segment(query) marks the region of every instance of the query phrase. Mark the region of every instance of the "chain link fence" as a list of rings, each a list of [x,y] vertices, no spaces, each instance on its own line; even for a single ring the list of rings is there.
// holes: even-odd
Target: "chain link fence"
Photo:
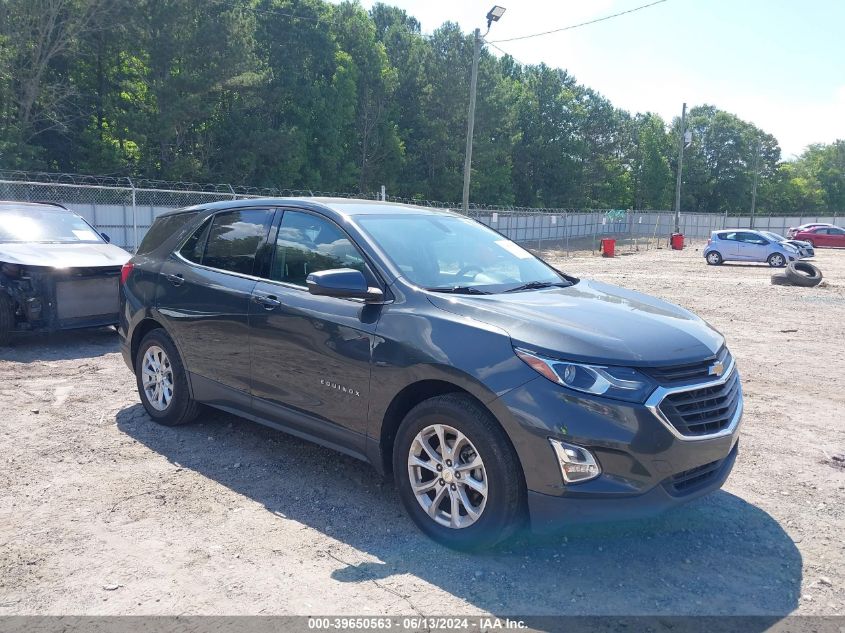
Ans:
[[[119,246],[134,251],[157,216],[169,210],[210,202],[266,197],[330,197],[382,199],[379,193],[355,194],[303,190],[267,189],[219,184],[215,185],[183,182],[167,182],[116,177],[22,172],[0,172],[0,200],[54,202],[64,205],[82,216]],[[511,207],[475,204],[470,206],[469,215],[529,249],[554,251],[559,255],[599,251],[604,238],[616,239],[616,250],[622,254],[653,248],[665,247],[674,228],[674,215],[672,211]],[[682,213],[680,229],[689,243],[707,239],[712,231],[727,228],[749,228],[752,224],[751,217],[721,214]],[[837,223],[837,215],[827,217],[787,216],[756,216],[753,227],[785,235],[787,228],[809,222]],[[413,198],[385,196],[384,200],[461,211],[459,204]]]

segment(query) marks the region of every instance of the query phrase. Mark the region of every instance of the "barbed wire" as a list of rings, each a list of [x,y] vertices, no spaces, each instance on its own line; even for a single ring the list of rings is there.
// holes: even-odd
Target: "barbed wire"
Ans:
[[[223,183],[202,183],[191,181],[173,181],[112,175],[98,175],[16,170],[0,170],[0,181],[68,187],[119,189],[150,192],[192,194],[225,198],[291,197],[352,198],[371,200],[381,200],[379,192],[341,192],[275,187],[261,187]],[[510,212],[530,214],[561,214],[586,212],[607,213],[614,209],[575,207],[533,207],[480,203],[469,203],[470,211]],[[428,199],[420,197],[385,196],[386,201],[432,208],[439,208],[460,211],[461,203]]]

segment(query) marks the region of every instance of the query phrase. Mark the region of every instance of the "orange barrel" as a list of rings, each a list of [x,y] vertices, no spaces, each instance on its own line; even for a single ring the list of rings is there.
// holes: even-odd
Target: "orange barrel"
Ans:
[[[603,256],[608,257],[614,257],[615,249],[615,239],[611,238],[602,238],[601,241],[601,251]]]
[[[684,235],[680,233],[673,233],[671,236],[671,243],[672,249],[677,250],[682,250],[684,247]]]

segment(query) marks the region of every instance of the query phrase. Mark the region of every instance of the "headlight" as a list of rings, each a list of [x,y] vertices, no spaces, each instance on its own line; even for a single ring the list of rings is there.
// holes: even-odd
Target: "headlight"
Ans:
[[[546,358],[521,349],[515,349],[516,354],[530,367],[551,381],[578,391],[620,400],[643,403],[657,385],[646,376],[631,368],[591,365]]]

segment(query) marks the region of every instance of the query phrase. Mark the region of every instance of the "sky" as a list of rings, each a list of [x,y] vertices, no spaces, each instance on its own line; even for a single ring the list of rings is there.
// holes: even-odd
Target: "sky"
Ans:
[[[580,82],[605,96],[616,106],[634,112],[658,112],[667,122],[679,115],[684,101],[690,107],[707,103],[733,113],[777,137],[785,160],[799,154],[811,143],[828,143],[845,137],[845,0],[669,0],[634,13],[569,31],[520,41],[505,42],[501,40],[558,28],[638,7],[652,0],[496,0],[508,9],[500,21],[493,25],[486,39],[522,62],[564,68]],[[484,18],[493,0],[383,0],[388,4],[403,8],[421,22],[423,33],[430,33],[447,20],[456,22],[467,32],[487,26]],[[373,0],[361,0],[364,7],[371,8]],[[496,48],[487,47],[493,54],[502,55]]]

